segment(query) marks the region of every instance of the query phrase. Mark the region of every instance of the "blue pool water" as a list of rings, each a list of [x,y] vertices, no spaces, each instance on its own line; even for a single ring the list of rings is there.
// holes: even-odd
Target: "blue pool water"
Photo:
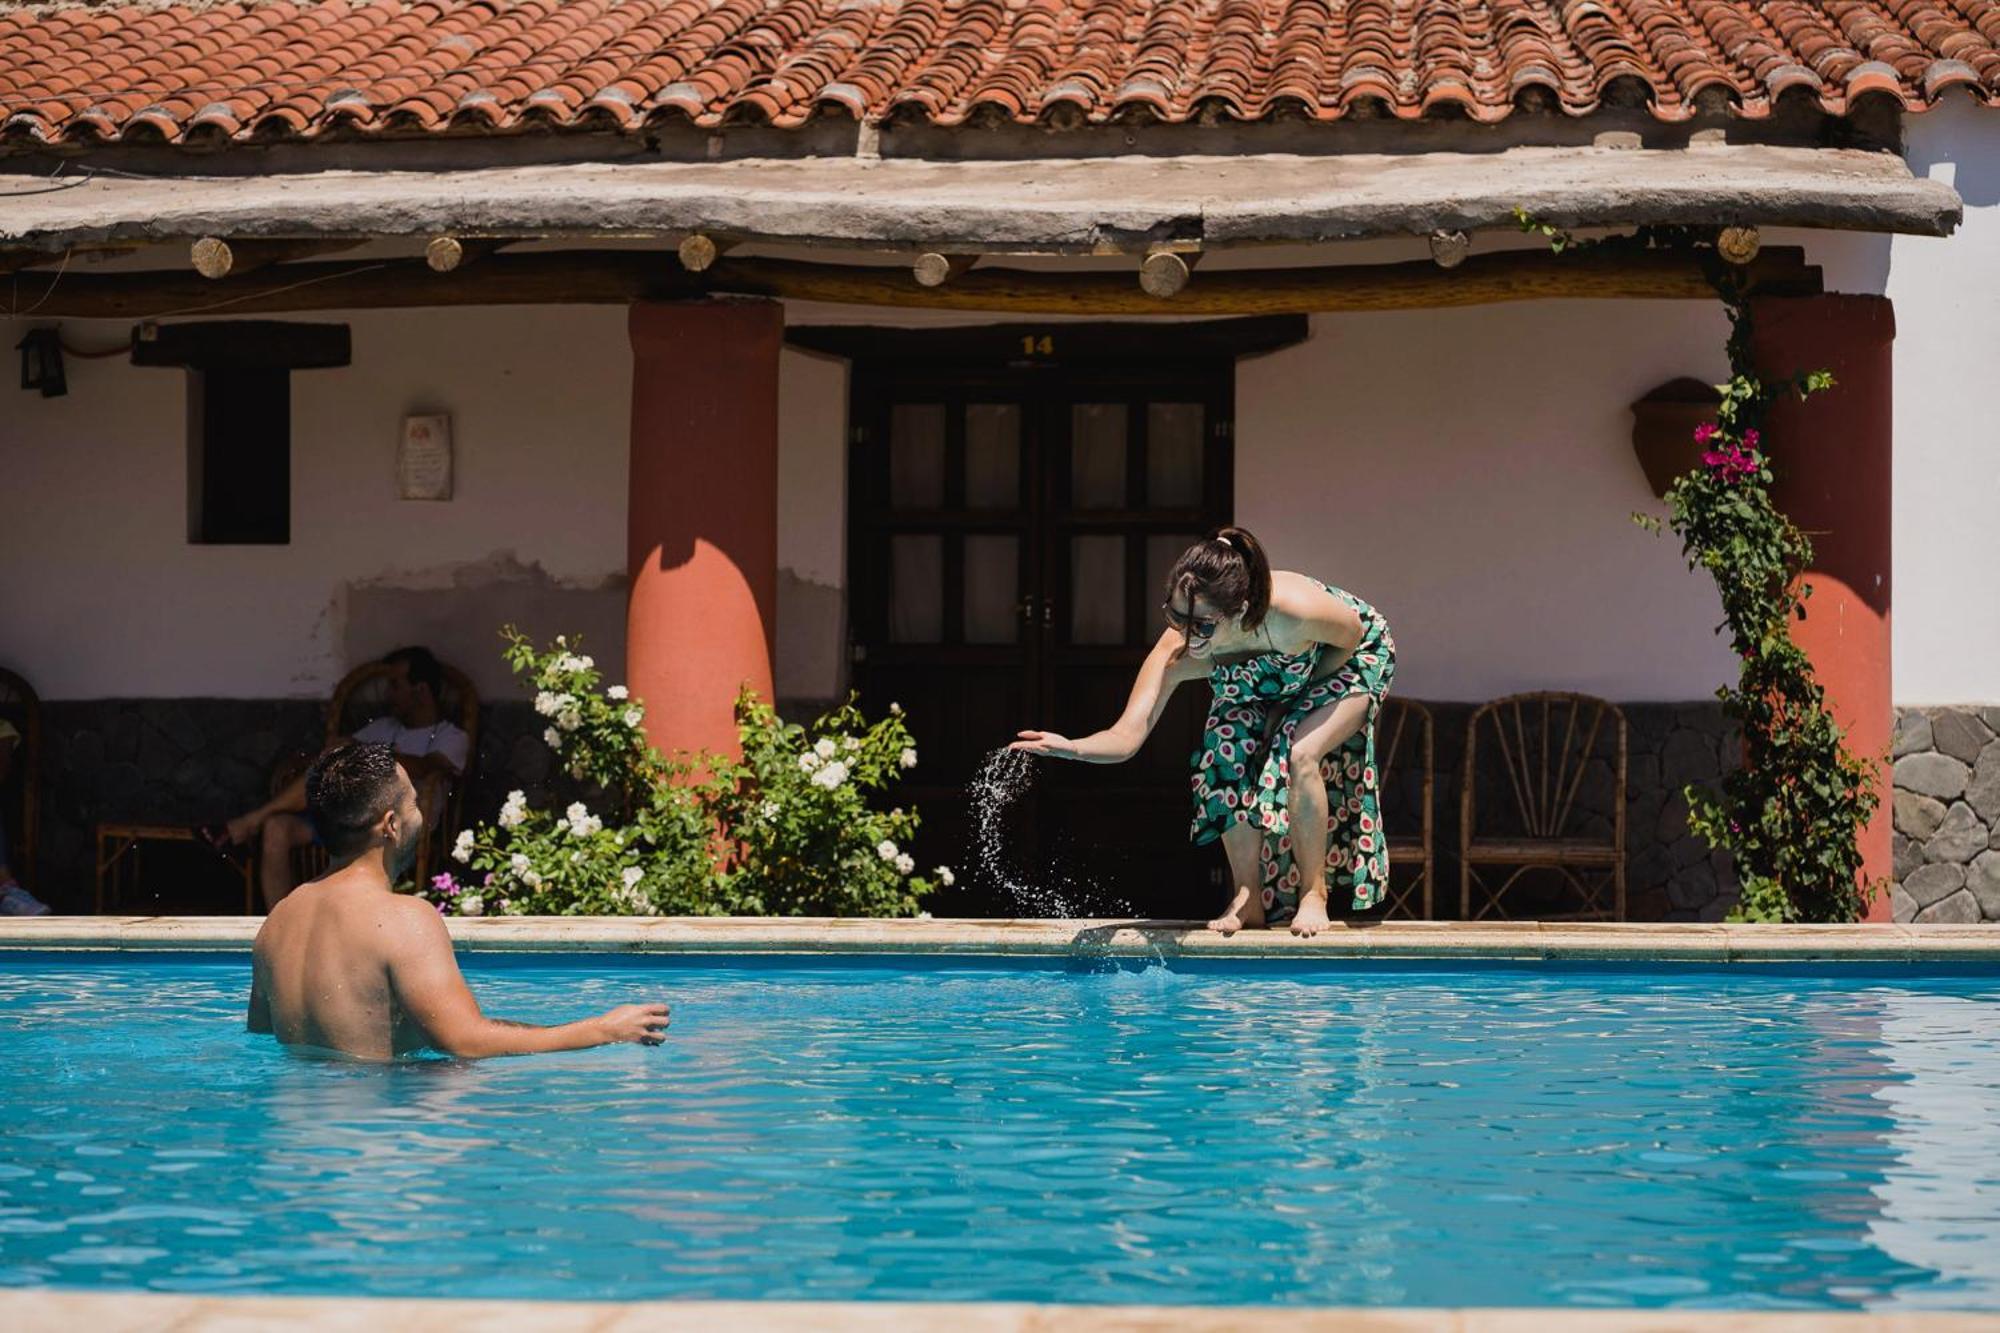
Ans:
[[[2000,973],[1862,969],[1194,965],[1094,970],[1035,963],[469,958],[467,968],[490,1013],[547,1022],[662,994],[676,1005],[670,1044],[505,1061],[364,1066],[295,1056],[243,1031],[244,958],[0,957],[0,1283],[183,1291],[633,1299],[669,1297],[1278,1304],[2000,1308]]]

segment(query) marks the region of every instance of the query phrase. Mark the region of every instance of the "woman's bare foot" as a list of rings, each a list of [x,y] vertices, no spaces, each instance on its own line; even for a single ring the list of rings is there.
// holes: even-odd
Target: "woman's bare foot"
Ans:
[[[1308,938],[1314,936],[1329,925],[1326,891],[1322,888],[1305,891],[1301,896],[1300,904],[1290,924],[1290,930],[1295,935]]]
[[[1226,936],[1245,928],[1264,928],[1266,921],[1261,894],[1247,887],[1239,887],[1225,912],[1208,923],[1208,928]]]

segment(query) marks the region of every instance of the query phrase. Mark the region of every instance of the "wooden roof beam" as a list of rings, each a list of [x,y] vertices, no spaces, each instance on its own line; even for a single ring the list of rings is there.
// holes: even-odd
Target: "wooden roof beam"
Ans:
[[[238,239],[233,241],[210,235],[198,238],[190,247],[190,263],[199,274],[212,281],[231,276],[242,276],[269,266],[353,248],[366,242],[362,238]]]
[[[1126,315],[1173,314],[1239,315],[1437,308],[1539,299],[1715,299],[1697,255],[1688,252],[1597,249],[1556,255],[1537,247],[1473,255],[1449,272],[1427,259],[1389,264],[1224,271],[1183,289],[1167,308],[1121,272],[1070,272],[980,267],[941,287],[919,287],[901,267],[856,267],[773,259],[725,260],[698,281],[655,251],[583,251],[494,256],[449,283],[436,282],[423,259],[286,265],[261,275],[268,292],[244,282],[230,305],[234,313],[497,304],[611,304],[729,294],[858,305],[1042,314]],[[200,305],[215,291],[207,281],[176,271],[80,275],[72,270],[38,308],[47,317],[145,319]],[[1764,247],[1746,268],[1756,289],[1794,293],[1820,290],[1820,273],[1797,247]]]

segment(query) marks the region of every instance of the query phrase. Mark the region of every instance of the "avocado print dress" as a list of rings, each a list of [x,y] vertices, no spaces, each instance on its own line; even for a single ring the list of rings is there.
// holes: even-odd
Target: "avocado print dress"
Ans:
[[[1215,664],[1209,675],[1213,696],[1200,749],[1192,756],[1193,840],[1198,846],[1214,842],[1234,823],[1252,823],[1266,832],[1260,850],[1262,901],[1269,920],[1283,920],[1295,912],[1303,878],[1293,858],[1289,822],[1290,759],[1296,727],[1313,711],[1358,693],[1369,698],[1367,722],[1322,764],[1328,802],[1327,880],[1330,906],[1336,910],[1344,892],[1357,912],[1381,903],[1388,876],[1387,848],[1381,820],[1375,749],[1375,723],[1394,673],[1395,648],[1385,620],[1373,607],[1341,589],[1322,583],[1322,587],[1358,612],[1363,628],[1362,640],[1341,668],[1318,680],[1313,678],[1328,645],[1316,643],[1295,655],[1270,651],[1236,662]]]

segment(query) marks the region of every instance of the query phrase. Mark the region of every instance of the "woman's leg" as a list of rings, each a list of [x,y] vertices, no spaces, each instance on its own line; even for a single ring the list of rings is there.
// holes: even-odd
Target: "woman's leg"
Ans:
[[[1222,839],[1229,863],[1233,886],[1232,895],[1224,913],[1208,923],[1210,929],[1229,935],[1242,928],[1262,928],[1266,923],[1259,850],[1264,834],[1256,824],[1246,821],[1231,824],[1224,832]]]
[[[1328,925],[1326,857],[1328,834],[1328,801],[1321,761],[1347,743],[1368,723],[1373,702],[1366,694],[1355,694],[1313,710],[1300,720],[1293,734],[1289,755],[1288,810],[1292,853],[1300,874],[1300,902],[1291,924],[1292,933],[1312,937]]]

